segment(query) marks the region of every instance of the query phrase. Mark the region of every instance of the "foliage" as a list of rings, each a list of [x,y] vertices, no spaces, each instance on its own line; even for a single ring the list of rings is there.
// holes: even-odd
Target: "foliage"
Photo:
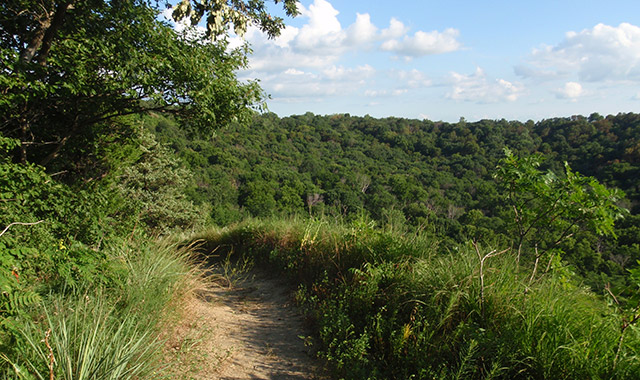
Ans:
[[[103,253],[92,250],[89,246],[99,246],[105,233],[110,231],[104,213],[108,202],[104,202],[103,194],[92,194],[87,191],[74,192],[68,187],[55,182],[41,167],[31,164],[13,164],[5,151],[0,153],[0,224],[5,231],[0,237],[0,284],[2,293],[0,297],[0,312],[3,316],[3,322],[0,326],[0,335],[5,325],[5,317],[16,315],[27,306],[40,300],[38,293],[45,282],[49,287],[68,286],[73,287],[76,283],[90,278],[98,284],[109,282],[110,271],[103,272],[110,265]]]
[[[168,24],[158,19],[159,10],[145,0],[127,1],[80,0],[62,2],[13,0],[0,5],[0,85],[3,95],[0,106],[0,130],[5,136],[19,139],[21,144],[18,155],[22,162],[29,160],[61,170],[70,168],[54,165],[59,158],[69,154],[68,149],[78,151],[84,140],[90,139],[97,124],[109,122],[122,115],[137,114],[152,110],[171,113],[182,118],[184,128],[208,131],[247,115],[249,109],[259,106],[263,94],[255,82],[240,83],[234,71],[246,65],[247,47],[230,49],[224,40],[208,43],[179,34]],[[66,159],[80,160],[81,155]]]
[[[12,162],[9,150],[18,143],[14,139],[2,138],[0,142],[7,150],[0,152],[0,224],[4,232],[0,236],[0,347],[6,358],[1,371],[5,370],[6,360],[20,361],[20,368],[28,368],[45,373],[46,367],[29,367],[24,360],[44,365],[35,347],[45,334],[47,324],[40,323],[48,312],[52,323],[51,344],[60,344],[58,355],[81,355],[83,351],[73,345],[91,337],[95,330],[114,339],[125,332],[147,334],[160,317],[161,310],[173,296],[173,284],[179,283],[187,270],[177,271],[170,249],[138,248],[144,252],[130,252],[126,256],[119,251],[127,240],[146,239],[146,232],[158,233],[192,225],[202,219],[181,191],[189,176],[172,157],[147,134],[135,138],[117,148],[111,147],[108,155],[102,156],[108,176],[94,182],[71,184],[62,183],[46,173],[42,166]],[[142,325],[129,320],[131,315],[141,316],[143,312],[146,319]],[[112,346],[108,339],[92,344],[105,350]],[[145,178],[153,190],[140,188],[138,178]],[[141,215],[140,211],[157,210],[152,207],[164,207],[161,211]],[[135,341],[148,342],[150,337],[141,338],[127,333]],[[98,303],[83,304],[85,294]],[[25,340],[26,333],[33,335],[32,344]],[[52,304],[60,304],[57,310],[48,309]],[[144,177],[139,175],[145,168],[150,169]],[[70,310],[83,310],[87,315],[75,313]],[[113,167],[118,160],[122,167]],[[162,177],[154,170],[163,170]],[[20,360],[16,355],[28,355]]]
[[[190,263],[190,252],[162,242],[119,244],[109,249],[109,255],[115,260],[126,263],[118,281],[106,288],[97,286],[93,281],[85,280],[72,292],[54,293],[43,296],[43,302],[28,309],[30,313],[13,320],[11,327],[17,332],[16,341],[10,348],[4,347],[0,362],[0,378],[15,379],[48,379],[51,372],[55,378],[68,379],[124,379],[155,378],[161,369],[161,354],[163,342],[158,339],[158,334],[169,327],[172,321],[173,304],[180,299],[192,289],[193,283],[199,281]],[[51,369],[51,355],[55,358]]]
[[[49,329],[45,333],[46,339],[44,347],[41,342],[42,332],[40,327],[34,324],[27,324],[22,332],[27,345],[23,349],[28,357],[22,367],[14,363],[14,368],[23,368],[14,372],[20,377],[21,372],[34,374],[38,379],[46,379],[51,371],[60,379],[134,379],[150,372],[150,368],[154,368],[153,355],[161,346],[149,335],[148,329],[138,325],[133,317],[126,315],[117,319],[113,317],[114,310],[105,305],[104,296],[100,295],[94,298],[85,297],[84,301],[54,300],[51,309],[45,309],[45,322]],[[56,359],[51,366],[51,358]]]
[[[549,171],[557,173],[557,185],[567,178],[564,162],[569,164],[574,185],[583,184],[587,190],[592,177],[608,188],[619,188],[627,195],[615,203],[630,210],[630,216],[616,221],[613,234],[603,236],[591,233],[585,224],[555,247],[564,251],[563,258],[578,273],[585,277],[587,284],[601,292],[608,283],[619,289],[628,285],[626,269],[634,267],[640,258],[637,209],[640,200],[636,178],[640,175],[640,166],[631,153],[640,135],[640,120],[637,114],[621,114],[604,118],[567,117],[531,122],[496,120],[481,120],[477,122],[451,123],[393,118],[378,119],[340,114],[323,116],[308,114],[280,118],[274,114],[255,115],[252,125],[231,124],[209,139],[187,134],[171,118],[155,118],[146,123],[162,143],[171,147],[194,173],[196,185],[188,191],[195,203],[212,203],[212,220],[219,225],[226,225],[249,216],[330,215],[339,220],[352,221],[365,213],[381,224],[392,218],[397,229],[428,230],[438,234],[444,245],[453,245],[470,240],[506,247],[513,239],[513,209],[505,199],[506,193],[493,177],[494,169],[504,157],[504,146],[510,146],[515,157],[528,157],[543,154],[545,158],[537,169],[542,176]],[[553,238],[532,230],[526,238],[530,238],[527,259],[535,256],[535,237]],[[554,227],[559,236],[563,227],[559,222]],[[589,190],[582,198],[588,202]]]
[[[134,214],[154,234],[166,233],[173,229],[185,229],[197,226],[202,227],[206,221],[207,209],[204,205],[197,208],[186,198],[185,189],[190,179],[190,172],[182,167],[178,159],[172,156],[166,148],[157,143],[151,134],[142,132],[140,139],[140,158],[130,166],[123,169],[116,183],[116,188],[126,202],[128,211]]]
[[[274,17],[267,12],[264,1],[238,1],[216,0],[200,1],[182,0],[173,8],[173,16],[177,21],[188,20],[191,25],[197,25],[206,14],[206,36],[214,40],[220,38],[227,38],[231,25],[237,35],[242,36],[246,31],[249,23],[256,25],[271,38],[278,36],[284,27],[284,20],[280,17]],[[297,0],[273,0],[276,4],[282,2],[285,12],[289,16],[295,16],[299,13],[297,7]]]
[[[513,211],[514,226],[511,234],[515,239],[519,260],[523,245],[530,251],[530,255],[537,259],[549,251],[554,249],[567,238],[575,234],[579,228],[584,228],[601,235],[615,235],[614,224],[616,220],[622,217],[623,210],[616,205],[623,197],[623,193],[616,189],[608,189],[594,178],[585,177],[571,170],[569,164],[565,162],[565,175],[562,179],[550,170],[544,173],[540,170],[541,156],[516,157],[510,149],[505,149],[505,157],[499,163],[494,175],[505,189],[506,197]]]
[[[636,378],[640,364],[637,349],[640,337],[635,330],[629,330],[619,350],[621,318],[611,311],[603,300],[578,285],[579,278],[556,271],[530,285],[519,273],[514,258],[508,255],[496,256],[486,262],[484,270],[484,299],[482,303],[476,254],[470,244],[457,245],[445,253],[433,236],[384,232],[365,219],[346,226],[323,221],[277,221],[269,222],[249,221],[226,229],[212,229],[193,237],[207,241],[206,249],[219,253],[228,251],[249,256],[266,266],[285,274],[298,286],[297,299],[305,308],[316,331],[321,354],[330,364],[337,378],[354,379],[455,379],[499,379],[592,378],[611,379]],[[478,249],[484,254],[490,250],[482,246]]]

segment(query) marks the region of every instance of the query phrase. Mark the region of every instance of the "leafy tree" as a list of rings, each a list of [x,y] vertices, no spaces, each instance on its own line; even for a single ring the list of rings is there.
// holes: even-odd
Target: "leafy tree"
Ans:
[[[257,180],[247,183],[244,187],[240,196],[240,202],[252,215],[259,216],[267,216],[271,215],[276,207],[275,194],[275,189],[266,182],[261,180]]]
[[[227,37],[231,26],[236,34],[242,35],[246,32],[248,24],[252,23],[265,32],[270,38],[277,37],[284,26],[284,20],[280,17],[274,17],[267,12],[264,1],[212,0],[199,1],[193,0],[183,0],[174,8],[173,17],[180,21],[186,19],[193,25],[197,25],[203,18],[207,21],[206,36],[214,40]],[[273,0],[275,4],[282,3],[286,14],[291,17],[298,15],[297,0]]]
[[[47,165],[63,153],[66,146],[76,144],[89,134],[91,127],[124,115],[152,111],[172,113],[180,117],[184,127],[204,131],[223,125],[234,119],[246,117],[250,108],[261,107],[262,92],[256,82],[239,82],[234,71],[246,66],[247,46],[229,50],[227,40],[222,37],[208,43],[203,35],[178,33],[167,23],[158,20],[159,10],[150,0],[119,1],[87,0],[8,0],[0,4],[0,90],[3,95],[0,101],[0,130],[5,136],[20,139],[19,159]],[[231,22],[239,29],[248,22],[256,23],[271,35],[276,35],[283,25],[281,19],[268,17],[262,1],[232,1],[231,5],[221,1],[195,2],[185,10],[186,1],[176,7],[176,15],[189,14],[193,22],[206,13],[210,24],[209,35],[221,36]],[[296,13],[295,0],[287,0],[284,4],[288,14]]]
[[[615,221],[622,216],[623,210],[616,203],[622,199],[623,193],[616,189],[608,189],[593,178],[584,176],[572,171],[569,165],[565,162],[565,177],[560,177],[551,171],[543,172],[539,169],[542,159],[540,155],[517,157],[509,149],[505,149],[505,156],[499,163],[495,175],[505,188],[507,200],[512,210],[514,243],[517,250],[517,261],[519,261],[524,247],[532,254],[535,261],[534,275],[539,260],[543,254],[557,248],[560,243],[577,232],[581,228],[593,231],[600,235],[615,235],[614,228]]]
[[[118,191],[126,201],[126,207],[132,214],[137,215],[137,219],[146,225],[151,232],[160,234],[168,232],[174,228],[184,229],[204,225],[208,213],[206,208],[203,204],[198,208],[186,197],[185,190],[190,179],[190,172],[181,166],[181,162],[167,149],[156,142],[154,136],[147,132],[141,134],[140,141],[141,156],[134,164],[126,168],[115,185]]]

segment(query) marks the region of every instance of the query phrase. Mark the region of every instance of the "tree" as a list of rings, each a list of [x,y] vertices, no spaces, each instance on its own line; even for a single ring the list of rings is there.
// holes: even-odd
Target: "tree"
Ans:
[[[230,49],[224,37],[211,42],[204,36],[176,32],[169,24],[158,20],[160,10],[153,2],[144,0],[8,0],[0,6],[0,134],[20,140],[19,158],[21,162],[32,161],[47,165],[63,153],[65,147],[94,134],[96,125],[107,125],[122,115],[141,113],[151,110],[170,113],[182,118],[182,125],[200,131],[207,131],[248,115],[250,110],[262,107],[263,93],[255,81],[243,83],[237,79],[235,71],[247,65],[248,46]],[[249,22],[256,23],[272,37],[283,27],[282,20],[268,17],[263,1],[231,2],[216,1],[196,2],[185,8],[186,1],[179,4],[174,13],[178,16],[188,14],[193,22],[206,13],[209,23],[208,36],[222,36],[231,24],[240,29]],[[295,0],[285,0],[284,5],[288,14],[296,14]]]
[[[177,228],[184,230],[195,227],[201,227],[206,223],[208,211],[204,204],[197,207],[186,197],[185,188],[192,179],[189,171],[183,167],[179,159],[172,154],[168,149],[159,144],[151,133],[143,131],[140,137],[140,145],[141,155],[138,160],[124,169],[115,187],[125,201],[126,211],[136,215],[136,223],[140,222],[144,223],[148,230],[155,234],[164,234]]]
[[[229,29],[233,27],[235,34],[242,35],[246,32],[248,24],[252,23],[268,34],[270,38],[277,37],[284,26],[283,18],[271,16],[266,10],[264,1],[210,0],[199,1],[191,0],[183,0],[174,8],[173,16],[178,22],[187,18],[192,25],[197,25],[204,17],[207,25],[206,36],[214,40],[227,37]],[[298,15],[297,0],[272,0],[277,4],[281,2],[287,15],[292,17]]]
[[[517,157],[509,149],[505,149],[505,157],[499,161],[495,175],[506,191],[506,198],[512,211],[514,244],[517,250],[517,261],[519,262],[524,248],[531,253],[535,263],[533,277],[539,260],[544,254],[556,248],[560,243],[580,229],[588,229],[600,235],[614,235],[614,223],[625,211],[615,204],[623,198],[623,194],[620,190],[607,188],[592,177],[585,177],[571,170],[570,166],[565,162],[565,176],[561,177],[550,171],[544,173],[539,169],[543,156],[537,155]]]

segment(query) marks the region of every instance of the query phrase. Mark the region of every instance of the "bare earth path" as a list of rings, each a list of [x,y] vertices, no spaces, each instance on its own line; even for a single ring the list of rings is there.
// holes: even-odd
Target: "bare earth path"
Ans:
[[[317,359],[313,357],[303,338],[309,334],[299,313],[293,305],[290,289],[283,283],[255,269],[247,275],[247,279],[239,282],[232,287],[220,286],[208,291],[201,299],[192,299],[186,307],[185,319],[172,341],[173,349],[182,362],[181,368],[170,369],[180,378],[233,380],[238,379],[270,379],[297,380],[328,379]]]

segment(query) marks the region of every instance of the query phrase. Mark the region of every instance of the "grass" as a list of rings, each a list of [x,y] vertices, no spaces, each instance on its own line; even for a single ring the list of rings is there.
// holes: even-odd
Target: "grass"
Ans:
[[[299,286],[298,299],[314,326],[321,344],[321,355],[332,365],[336,378],[353,379],[542,379],[555,378],[634,379],[640,377],[639,337],[637,328],[626,334],[618,363],[614,364],[620,333],[621,319],[604,300],[580,285],[579,278],[568,278],[564,272],[552,272],[529,284],[530,271],[516,265],[512,252],[486,259],[483,266],[483,285],[480,280],[480,260],[472,244],[444,248],[429,234],[410,235],[376,228],[372,223],[361,220],[349,225],[338,225],[318,220],[302,223],[298,220],[248,221],[228,228],[208,230],[192,238],[205,240],[204,249],[218,253],[232,252],[253,258],[257,264],[283,274]],[[481,257],[500,247],[479,247]]]
[[[193,263],[190,248],[179,249],[165,241],[141,244],[125,244],[108,248],[112,260],[119,262],[120,274],[119,280],[106,287],[96,287],[89,283],[81,284],[72,289],[50,294],[28,314],[19,319],[14,327],[20,332],[15,352],[1,357],[4,364],[0,378],[13,379],[63,379],[67,380],[98,379],[129,379],[162,378],[167,365],[163,338],[180,317],[175,311],[203,282]]]

